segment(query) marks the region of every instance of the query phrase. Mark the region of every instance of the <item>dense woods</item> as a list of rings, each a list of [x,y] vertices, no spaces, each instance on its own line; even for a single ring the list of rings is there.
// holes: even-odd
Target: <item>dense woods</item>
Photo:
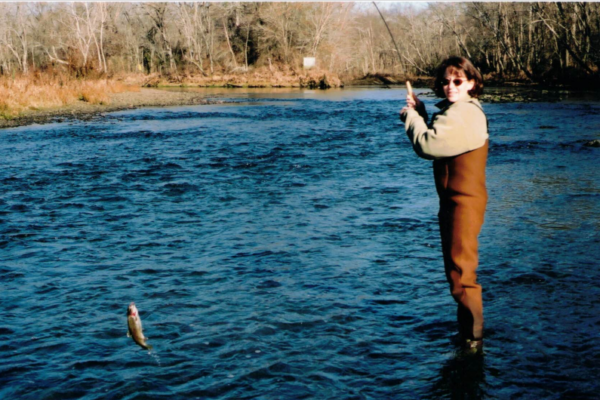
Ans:
[[[0,3],[0,75],[7,77],[41,72],[68,71],[74,76],[113,76],[126,73],[163,75],[176,77],[194,75],[208,76],[225,73],[244,73],[259,68],[301,70],[303,57],[316,57],[318,67],[348,79],[370,74],[429,75],[442,58],[454,54],[469,56],[490,79],[530,81],[536,83],[569,83],[597,81],[600,61],[600,3],[590,2],[545,3],[430,3],[426,6],[407,3],[387,4],[382,10],[398,45],[397,51],[373,3],[256,2],[240,3],[197,2],[193,3]]]

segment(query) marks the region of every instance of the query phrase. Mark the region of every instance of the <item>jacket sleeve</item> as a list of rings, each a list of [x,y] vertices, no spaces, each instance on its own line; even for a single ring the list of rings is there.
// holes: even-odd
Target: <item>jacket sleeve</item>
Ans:
[[[415,151],[420,157],[433,160],[435,159],[456,156],[483,146],[488,138],[486,117],[476,105],[465,102],[452,104],[446,111],[436,115],[433,120],[430,129],[422,118],[414,109],[409,109],[406,116],[405,125],[406,132],[412,144]]]

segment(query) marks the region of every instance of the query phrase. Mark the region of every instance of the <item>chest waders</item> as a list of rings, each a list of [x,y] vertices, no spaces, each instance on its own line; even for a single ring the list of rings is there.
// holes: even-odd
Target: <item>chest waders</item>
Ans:
[[[487,201],[487,193],[485,181],[485,169],[487,158],[489,141],[480,148],[463,154],[434,161],[434,174],[436,189],[440,199],[439,221],[445,270],[452,295],[458,304],[457,316],[460,332],[463,339],[480,340],[483,334],[483,312],[481,287],[477,282],[476,270],[478,266],[478,235],[482,227]]]

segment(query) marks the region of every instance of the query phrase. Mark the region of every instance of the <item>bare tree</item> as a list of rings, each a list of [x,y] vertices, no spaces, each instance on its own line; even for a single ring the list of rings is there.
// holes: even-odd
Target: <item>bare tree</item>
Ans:
[[[206,38],[205,37],[207,30],[205,24],[206,17],[204,14],[208,11],[208,7],[196,2],[194,3],[179,3],[177,9],[181,23],[181,30],[187,45],[187,51],[184,56],[185,60],[197,67],[202,74],[206,75],[203,65],[203,60],[205,52],[211,52],[208,48],[205,49]]]
[[[103,73],[126,71],[167,72],[176,76],[182,69],[206,75],[225,70],[248,70],[254,67],[280,65],[298,67],[300,58],[309,55],[317,57],[321,67],[346,75],[357,75],[378,72],[429,75],[442,58],[452,54],[462,54],[470,58],[486,73],[501,78],[515,78],[550,82],[566,76],[599,79],[600,57],[600,4],[591,2],[523,3],[430,3],[425,8],[401,3],[385,7],[385,18],[398,47],[393,44],[375,9],[367,4],[293,2],[220,3],[202,2],[186,3],[0,3],[0,74],[19,72],[26,73],[41,67],[67,68],[84,74],[91,68]]]
[[[168,60],[170,72],[176,73],[176,66],[174,57],[173,46],[171,42],[171,37],[168,22],[172,20],[170,13],[170,8],[169,3],[144,3],[148,16],[149,16],[153,24],[149,35],[153,36],[156,32],[158,39],[154,44],[158,44],[160,50],[164,51],[167,60]]]
[[[558,42],[564,67],[570,67],[570,57],[590,75],[594,74],[597,67],[586,55],[590,48],[584,44],[590,42],[591,31],[589,23],[589,18],[588,9],[585,3],[575,3],[571,4],[553,3],[543,7],[539,2],[535,7],[535,11],[539,19]],[[547,10],[550,6],[555,7],[555,10]]]
[[[91,49],[94,39],[93,34],[89,27],[91,23],[90,18],[89,7],[87,3],[71,3],[70,8],[70,14],[71,20],[67,23],[72,26],[74,46],[78,49],[82,59],[81,68],[87,69]]]
[[[293,57],[292,50],[295,44],[294,38],[295,30],[302,5],[299,3],[265,3],[261,10],[260,17],[265,23],[259,26],[266,44],[266,51],[274,55],[278,55],[285,64],[293,64]]]
[[[3,5],[9,13],[5,14],[5,25],[4,35],[0,38],[0,42],[14,57],[17,61],[20,69],[23,73],[29,72],[29,61],[30,41],[32,26],[31,17],[26,8],[28,4],[16,3],[14,6],[14,14],[10,13],[10,5],[4,4]]]

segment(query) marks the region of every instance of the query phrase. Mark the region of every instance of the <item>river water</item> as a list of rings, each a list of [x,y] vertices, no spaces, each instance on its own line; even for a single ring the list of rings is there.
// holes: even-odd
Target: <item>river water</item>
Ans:
[[[67,122],[0,130],[0,285],[0,397],[4,399],[124,399],[163,398],[282,399],[597,398],[600,379],[600,207],[599,148],[585,146],[586,141],[600,138],[600,102],[570,94],[556,102],[483,104],[490,122],[491,143],[487,173],[490,199],[481,238],[479,281],[483,285],[486,326],[486,355],[469,361],[456,356],[455,306],[445,282],[436,217],[437,203],[430,162],[415,157],[396,115],[406,94],[403,89],[354,89],[325,91],[277,90],[202,90],[208,98],[226,100],[228,104],[132,110],[107,114],[86,122]],[[142,350],[126,334],[126,308],[133,300],[138,306],[153,351]],[[418,90],[431,113],[435,100],[429,90]]]

